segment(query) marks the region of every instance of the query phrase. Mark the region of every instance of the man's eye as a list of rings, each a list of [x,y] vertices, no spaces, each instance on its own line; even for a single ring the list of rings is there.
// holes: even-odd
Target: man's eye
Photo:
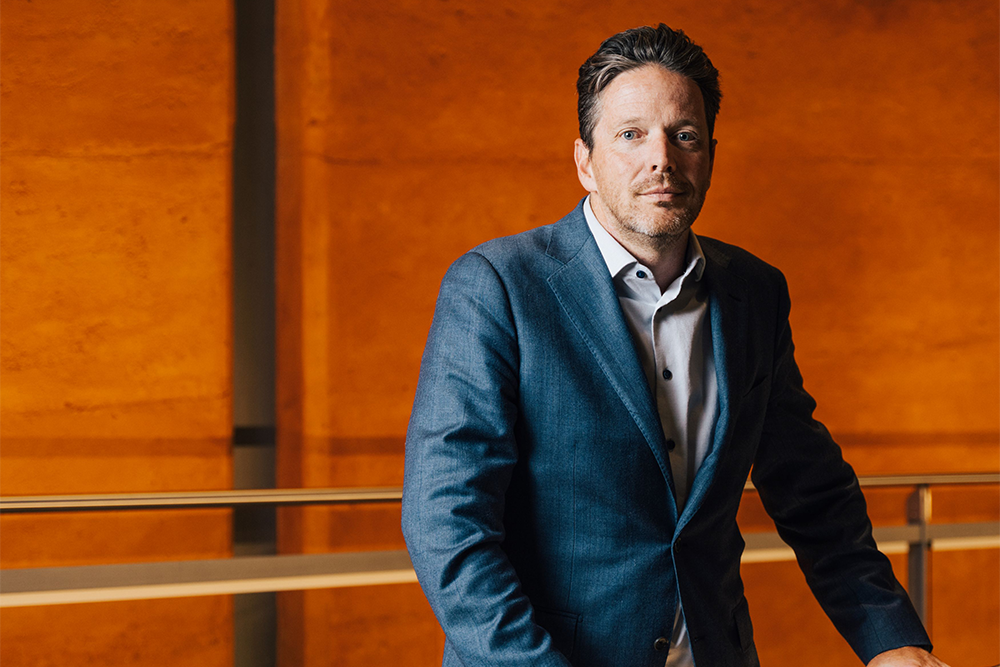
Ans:
[[[621,135],[624,140],[631,141],[637,137],[637,132],[630,130],[625,130]]]
[[[677,139],[684,142],[696,140],[696,136],[691,132],[681,132],[677,134]]]

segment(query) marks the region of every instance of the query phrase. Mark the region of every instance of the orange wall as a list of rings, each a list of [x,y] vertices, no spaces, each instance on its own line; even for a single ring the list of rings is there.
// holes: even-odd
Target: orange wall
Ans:
[[[823,417],[862,473],[996,469],[1000,391],[998,251],[998,9],[994,0],[804,3],[786,0],[678,5],[648,2],[395,2],[386,7],[331,0],[280,0],[277,41],[279,364],[279,478],[284,486],[400,484],[403,437],[438,284],[447,266],[462,252],[485,239],[556,221],[583,196],[570,158],[576,131],[574,86],[577,68],[605,37],[624,28],[661,21],[683,28],[705,47],[723,74],[724,101],[716,130],[719,144],[713,189],[695,230],[742,245],[785,270],[791,285],[798,358]],[[284,664],[320,664],[342,642],[405,652],[408,661],[431,665],[439,658],[441,636],[428,629],[416,643],[383,627],[435,627],[414,586],[386,589],[375,606],[343,592],[312,592],[284,597],[283,642],[303,649]],[[400,547],[397,509],[379,507],[356,511],[315,509],[287,513],[279,530],[283,549],[310,551]],[[325,611],[349,600],[358,605],[354,623],[337,625]],[[752,590],[770,577],[766,566],[747,568]],[[990,610],[1000,606],[1000,591],[991,579],[983,595]],[[366,664],[363,653],[352,652],[340,664]],[[990,614],[978,628],[995,635]],[[760,626],[776,616],[763,605]]]
[[[232,105],[232,22],[229,3],[165,0],[124,3],[2,1],[0,132],[3,154],[0,182],[2,321],[3,326],[0,479],[4,495],[82,493],[229,488],[231,431],[229,206]],[[5,665],[68,664],[72,665],[231,664],[231,599],[222,597],[5,609],[0,620],[0,660]],[[230,521],[228,511],[5,515],[0,563],[7,568],[220,557],[230,553]]]

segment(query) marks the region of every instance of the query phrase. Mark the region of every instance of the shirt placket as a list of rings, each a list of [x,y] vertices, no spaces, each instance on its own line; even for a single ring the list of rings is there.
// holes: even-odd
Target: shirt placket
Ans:
[[[675,354],[671,354],[680,343],[671,336],[667,320],[670,316],[669,302],[657,304],[653,314],[651,323],[655,371],[654,379],[656,390],[657,407],[667,446],[679,510],[683,507],[687,492],[686,465],[686,444],[680,423],[682,415],[678,413],[678,400],[676,389],[675,373],[685,373],[685,369],[679,366]]]

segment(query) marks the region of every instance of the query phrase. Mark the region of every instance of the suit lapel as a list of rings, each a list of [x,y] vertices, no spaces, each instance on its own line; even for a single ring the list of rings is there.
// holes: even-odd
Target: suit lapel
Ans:
[[[648,384],[639,362],[631,335],[627,328],[607,266],[586,224],[582,208],[578,208],[554,227],[547,253],[564,264],[548,277],[548,283],[562,308],[588,346],[600,368],[628,410],[647,442],[671,491],[669,502],[676,519],[675,496],[666,445],[656,408],[648,388]]]
[[[738,388],[744,386],[743,377],[745,366],[740,356],[745,348],[746,333],[749,322],[745,283],[727,269],[728,257],[703,239],[703,250],[706,256],[706,267],[704,275],[709,292],[709,312],[718,395],[718,408],[711,449],[695,476],[684,510],[677,527],[678,533],[697,511],[715,478],[719,462],[732,438],[733,411],[738,408]]]

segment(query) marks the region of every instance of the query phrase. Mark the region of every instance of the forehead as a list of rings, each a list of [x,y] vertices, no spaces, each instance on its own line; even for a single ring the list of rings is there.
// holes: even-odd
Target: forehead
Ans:
[[[612,124],[631,119],[666,122],[684,120],[705,125],[705,115],[703,97],[696,83],[689,78],[656,65],[646,65],[618,74],[599,96],[599,113],[598,124]]]

